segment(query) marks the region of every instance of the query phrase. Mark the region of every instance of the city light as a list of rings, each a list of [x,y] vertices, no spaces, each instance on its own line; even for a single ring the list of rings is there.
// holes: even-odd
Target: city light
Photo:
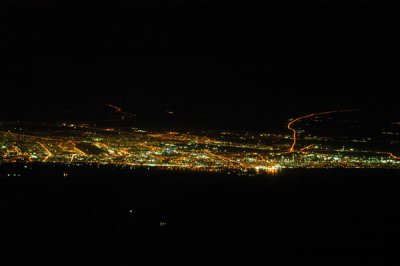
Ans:
[[[327,116],[340,112],[347,112],[347,110],[315,113],[292,119],[286,127],[293,133],[292,137],[286,132],[211,131],[157,130],[141,129],[137,128],[99,127],[82,124],[69,125],[65,123],[49,125],[38,125],[25,129],[23,125],[0,124],[0,163],[12,163],[16,162],[33,163],[92,164],[137,167],[154,167],[162,169],[193,171],[225,172],[261,173],[275,174],[285,168],[400,168],[400,158],[392,151],[383,151],[371,145],[367,149],[365,143],[372,141],[366,138],[352,139],[345,138],[336,142],[328,137],[313,135],[299,138],[298,129],[294,127],[294,123],[304,119],[311,119],[320,116]],[[118,112],[125,113],[120,108],[109,105]]]

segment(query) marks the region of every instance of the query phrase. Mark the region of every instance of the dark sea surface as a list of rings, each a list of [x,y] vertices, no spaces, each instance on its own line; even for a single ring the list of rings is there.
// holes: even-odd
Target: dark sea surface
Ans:
[[[239,176],[235,174],[214,174],[135,169],[122,169],[110,167],[70,167],[46,165],[4,165],[0,165],[0,218],[3,224],[0,228],[2,251],[16,265],[28,264],[113,265],[226,265],[234,263],[245,265],[398,265],[397,255],[399,248],[400,219],[399,206],[400,172],[391,170],[341,169],[285,170],[276,175]]]

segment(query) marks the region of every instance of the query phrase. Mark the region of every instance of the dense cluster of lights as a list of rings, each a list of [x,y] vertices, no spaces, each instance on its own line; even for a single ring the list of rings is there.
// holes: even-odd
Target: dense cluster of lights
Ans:
[[[151,131],[135,128],[110,128],[94,127],[84,124],[75,125],[67,124],[54,125],[29,128],[17,127],[13,125],[2,126],[0,133],[0,162],[38,162],[72,164],[92,163],[101,164],[156,167],[166,169],[177,169],[195,171],[231,171],[253,173],[275,173],[284,168],[400,168],[400,158],[390,152],[371,150],[357,147],[357,141],[352,140],[347,148],[341,148],[316,136],[309,136],[307,140],[303,139],[301,144],[296,143],[296,132],[292,125],[297,119],[289,123],[288,128],[294,132],[294,137],[286,132],[282,133],[219,131],[178,132],[158,131]]]

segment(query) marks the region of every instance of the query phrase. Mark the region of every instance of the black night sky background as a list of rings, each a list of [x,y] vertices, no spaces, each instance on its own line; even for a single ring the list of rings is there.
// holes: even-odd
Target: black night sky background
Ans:
[[[1,110],[3,118],[9,115],[23,119],[41,110],[56,112],[71,104],[95,104],[112,103],[130,110],[140,110],[145,113],[171,110],[177,113],[189,113],[205,115],[218,115],[248,119],[270,118],[279,114],[286,118],[288,114],[327,110],[334,108],[357,108],[399,118],[400,110],[395,94],[399,87],[397,16],[393,6],[371,2],[353,1],[349,3],[337,1],[319,1],[294,3],[290,1],[251,2],[171,2],[85,2],[39,1],[29,4],[11,2],[1,4]]]
[[[11,260],[1,265],[49,264],[57,265],[229,265],[233,262],[243,265],[397,265],[400,233],[399,195],[400,185],[400,126],[399,8],[388,1],[338,0],[218,0],[115,0],[33,0],[28,3],[21,0],[0,0],[0,220],[0,262]]]

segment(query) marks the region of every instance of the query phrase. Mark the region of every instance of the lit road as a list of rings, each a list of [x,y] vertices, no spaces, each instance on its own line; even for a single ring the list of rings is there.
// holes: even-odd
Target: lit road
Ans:
[[[333,110],[335,111],[330,111],[315,113],[310,114],[299,117],[294,119],[290,122],[288,123],[287,128],[293,132],[293,142],[289,150],[289,152],[294,152],[297,141],[297,131],[292,126],[294,123],[300,121],[300,120],[309,118],[314,117],[320,115],[326,115],[341,112],[346,112],[355,111],[353,110]]]
[[[115,110],[116,113],[120,113],[121,115],[121,120],[125,120],[125,118],[130,117],[134,117],[135,115],[131,113],[126,112],[121,108],[117,106],[111,104],[107,104],[107,106]]]
[[[43,162],[45,162],[53,155],[51,151],[43,144],[39,142],[37,143],[45,150],[48,155],[43,159]]]
[[[231,131],[226,130],[210,131],[196,131],[192,133],[186,130],[171,131],[142,129],[126,127],[100,126],[85,124],[46,124],[24,127],[24,124],[14,124],[0,125],[0,163],[28,162],[33,163],[37,162],[71,164],[102,164],[132,167],[156,167],[164,169],[174,169],[196,171],[227,171],[253,173],[275,173],[285,168],[391,168],[400,169],[400,157],[395,155],[397,150],[391,150],[392,145],[398,143],[398,139],[392,138],[378,143],[366,142],[367,132],[353,138],[347,138],[346,133],[341,133],[337,141],[333,137],[310,135],[305,141],[306,145],[298,146],[298,130],[295,123],[305,119],[341,112],[347,112],[352,110],[338,110],[308,114],[294,119],[288,123],[287,127],[293,135],[284,130],[271,132]],[[126,113],[117,106],[110,107],[120,114]],[[288,150],[287,140],[293,136],[293,142]],[[327,123],[319,120],[315,123]],[[384,152],[386,146],[389,152]],[[390,135],[397,136],[394,132]]]

